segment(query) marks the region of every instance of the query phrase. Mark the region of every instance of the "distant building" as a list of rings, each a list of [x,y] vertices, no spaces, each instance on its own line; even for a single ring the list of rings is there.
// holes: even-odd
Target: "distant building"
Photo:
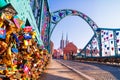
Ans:
[[[53,58],[57,58],[58,51],[56,50],[58,49],[54,49],[53,54]]]
[[[63,50],[64,57],[65,61],[67,58],[67,60],[71,60],[75,58],[75,56],[77,53],[77,49],[76,45],[75,45],[71,42],[69,42]]]
[[[64,59],[69,59],[67,60],[72,59],[73,59],[74,56],[75,58],[76,53],[77,55],[78,50],[76,46],[77,45],[75,45],[71,42],[69,42],[68,37],[68,33],[66,36],[66,40],[63,39],[63,34],[62,32],[62,37],[60,41],[60,48],[58,50],[59,55],[62,56],[63,56]]]

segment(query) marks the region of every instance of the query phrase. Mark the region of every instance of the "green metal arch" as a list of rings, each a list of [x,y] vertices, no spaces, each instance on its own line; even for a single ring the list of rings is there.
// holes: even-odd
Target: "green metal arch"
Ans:
[[[5,0],[0,0],[0,8],[6,5],[7,4]]]
[[[63,10],[58,10],[51,13],[51,25],[55,25],[52,27],[51,26],[50,32],[50,36],[51,36],[53,31],[58,23],[60,21],[67,16],[78,16],[82,18],[82,19],[86,21],[93,31],[95,34],[96,32],[96,31],[98,28],[97,24],[89,17],[85,14],[76,10],[68,9],[61,9]]]
[[[94,35],[98,35],[97,36],[99,35],[97,34],[99,31],[97,24],[89,17],[85,14],[76,10],[68,9],[61,9],[63,10],[58,10],[51,13],[49,14],[51,14],[50,17],[50,26],[47,27],[45,32],[48,36],[48,40],[47,38],[48,43],[50,44],[50,40],[51,36],[53,32],[53,31],[58,23],[64,18],[67,16],[78,16],[84,20],[84,21],[88,23],[89,27],[90,26],[94,33]],[[98,44],[100,45],[100,43],[99,39],[100,38],[96,37],[98,42],[99,42]],[[51,45],[48,45],[49,49],[51,47],[49,46]],[[92,41],[90,40],[88,43],[89,43]],[[49,33],[49,34],[46,33],[50,32]],[[101,47],[98,48],[100,49]]]

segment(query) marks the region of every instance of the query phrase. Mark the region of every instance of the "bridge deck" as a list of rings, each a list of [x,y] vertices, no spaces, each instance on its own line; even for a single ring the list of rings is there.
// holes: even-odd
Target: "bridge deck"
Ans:
[[[87,80],[87,79],[81,76],[70,69],[61,64],[55,60],[52,60],[50,64],[49,64],[47,69],[43,75],[41,76],[41,80]]]
[[[45,73],[42,78],[42,80],[58,80],[56,79],[61,80],[120,80],[120,75],[119,77],[120,72],[120,68],[116,66],[117,67],[109,66],[101,64],[84,63],[76,62],[65,60],[52,60]],[[69,68],[64,67],[66,66]],[[78,73],[73,72],[75,71]],[[70,68],[72,69],[67,69]]]
[[[97,80],[120,80],[120,75],[119,77],[120,71],[120,67],[116,66],[110,66],[102,64],[95,63],[91,63],[87,62],[89,63],[86,63],[82,62],[84,63],[71,61],[65,60],[59,60],[60,62],[65,64],[66,65],[71,67],[77,71],[83,73],[84,74],[83,77],[85,75],[89,77],[94,78],[89,80],[94,80],[92,79]]]

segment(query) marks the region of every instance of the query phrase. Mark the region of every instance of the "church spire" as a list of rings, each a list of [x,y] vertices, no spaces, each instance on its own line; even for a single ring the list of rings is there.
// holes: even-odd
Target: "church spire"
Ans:
[[[62,36],[61,40],[65,40],[63,38],[63,33],[62,31]]]
[[[66,35],[66,41],[68,41],[68,32]]]
[[[63,37],[63,33],[62,31],[62,35],[60,43],[60,49],[62,49],[63,51],[64,45],[64,41]]]
[[[68,32],[66,35],[66,46],[69,42],[68,37]]]

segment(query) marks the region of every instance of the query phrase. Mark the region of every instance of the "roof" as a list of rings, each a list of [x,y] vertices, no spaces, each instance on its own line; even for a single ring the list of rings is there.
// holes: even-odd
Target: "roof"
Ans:
[[[69,52],[77,53],[77,47],[71,42],[69,43],[68,43],[64,49],[63,48],[64,53],[71,53]]]

